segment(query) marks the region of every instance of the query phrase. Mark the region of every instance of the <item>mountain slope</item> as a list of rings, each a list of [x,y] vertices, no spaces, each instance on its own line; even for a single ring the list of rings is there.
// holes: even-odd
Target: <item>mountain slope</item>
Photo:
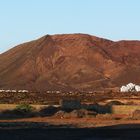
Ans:
[[[26,89],[35,91],[54,90],[103,90],[106,88],[111,88],[118,87],[129,82],[140,83],[140,79],[138,76],[140,73],[140,41],[122,41],[114,42],[109,40],[96,37],[85,34],[64,34],[62,35],[47,35],[39,39],[26,43],[19,45],[8,51],[0,55],[0,88],[9,89]]]

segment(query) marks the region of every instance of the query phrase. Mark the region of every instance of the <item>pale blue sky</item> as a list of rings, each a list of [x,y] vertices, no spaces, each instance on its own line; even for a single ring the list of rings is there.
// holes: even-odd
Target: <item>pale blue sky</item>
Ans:
[[[75,33],[85,33],[94,35],[114,40],[127,39],[131,39],[140,40],[140,0],[0,0],[0,53],[1,53],[18,44],[35,39],[44,35],[49,34]]]

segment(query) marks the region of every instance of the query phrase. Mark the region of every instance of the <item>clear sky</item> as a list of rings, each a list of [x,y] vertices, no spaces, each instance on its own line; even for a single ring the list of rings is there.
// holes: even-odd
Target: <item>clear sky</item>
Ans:
[[[0,53],[1,53],[18,44],[35,39],[44,35],[49,34],[75,33],[85,33],[94,35],[114,40],[127,39],[131,39],[140,40],[140,0],[0,0]]]

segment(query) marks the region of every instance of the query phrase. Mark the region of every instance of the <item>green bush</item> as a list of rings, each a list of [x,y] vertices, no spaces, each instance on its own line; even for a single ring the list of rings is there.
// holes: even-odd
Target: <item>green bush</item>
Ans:
[[[24,114],[22,115],[26,114],[31,113],[34,109],[31,105],[27,104],[20,104],[19,106],[18,104],[14,110],[16,112],[20,114]]]

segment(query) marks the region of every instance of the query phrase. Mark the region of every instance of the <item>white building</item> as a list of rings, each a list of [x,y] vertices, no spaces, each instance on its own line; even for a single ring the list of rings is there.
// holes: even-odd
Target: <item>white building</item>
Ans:
[[[120,92],[140,92],[140,86],[132,83],[128,83],[130,84],[124,85],[120,88]]]

